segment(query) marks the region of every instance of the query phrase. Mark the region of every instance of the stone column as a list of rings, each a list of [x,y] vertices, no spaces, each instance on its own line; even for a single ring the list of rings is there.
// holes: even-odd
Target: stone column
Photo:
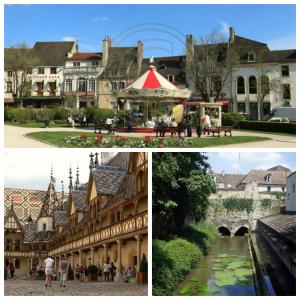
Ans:
[[[103,244],[104,250],[104,262],[106,262],[107,258],[107,244]]]
[[[70,255],[71,255],[71,267],[74,272],[74,254],[72,251]]]
[[[93,247],[90,248],[91,254],[91,264],[94,264],[94,254],[95,248]]]
[[[82,266],[82,250],[77,251],[79,252],[79,266]]]
[[[117,270],[116,279],[118,280],[122,278],[123,277],[122,270],[122,246],[121,248],[122,244],[122,240],[117,240],[118,249],[117,266]]]
[[[33,260],[34,259],[30,258],[30,267],[31,271],[33,267]]]
[[[139,267],[141,259],[141,235],[136,235],[135,237],[137,241],[137,259],[136,272],[138,272],[139,271]]]

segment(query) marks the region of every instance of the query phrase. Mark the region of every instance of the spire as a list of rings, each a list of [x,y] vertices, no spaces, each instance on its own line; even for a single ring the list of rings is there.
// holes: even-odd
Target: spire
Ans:
[[[69,187],[70,193],[73,188],[73,186],[72,179],[73,179],[72,174],[72,170],[70,166],[69,173]]]
[[[95,155],[95,163],[94,161],[95,167],[99,166],[99,162],[98,157],[99,153],[96,152]]]
[[[61,181],[62,186],[61,191],[61,202],[60,207],[61,205],[61,210],[65,209],[64,208],[64,200],[65,196],[64,191],[64,184],[62,179]]]
[[[78,189],[79,187],[80,182],[79,179],[79,168],[77,164],[76,180],[75,183],[75,189]]]
[[[94,158],[94,156],[92,152],[89,156],[90,158],[90,163],[89,167],[91,170],[94,166],[93,156]]]
[[[53,164],[51,164],[51,176],[50,177],[52,181],[53,178]]]

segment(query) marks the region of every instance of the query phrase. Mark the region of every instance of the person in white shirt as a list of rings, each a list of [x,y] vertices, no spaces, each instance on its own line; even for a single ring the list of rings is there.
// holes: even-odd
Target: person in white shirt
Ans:
[[[45,259],[44,264],[45,262],[45,270],[46,280],[45,284],[46,288],[47,286],[51,286],[52,277],[53,275],[54,263],[54,259],[53,259],[49,256]]]

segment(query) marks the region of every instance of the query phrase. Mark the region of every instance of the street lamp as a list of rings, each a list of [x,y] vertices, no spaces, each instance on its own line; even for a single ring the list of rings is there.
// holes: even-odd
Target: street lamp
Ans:
[[[125,129],[125,104],[126,100],[124,99],[120,99],[120,101],[123,105],[124,115],[123,114],[123,119],[124,125],[123,123]]]

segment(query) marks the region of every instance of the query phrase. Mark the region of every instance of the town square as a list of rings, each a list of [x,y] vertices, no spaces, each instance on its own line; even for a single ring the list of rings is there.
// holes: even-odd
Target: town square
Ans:
[[[29,40],[23,37],[13,38],[14,32],[10,26],[16,16],[22,12],[38,11],[44,15],[44,7],[36,6],[25,7],[6,6],[7,30],[4,53],[4,97],[5,147],[99,147],[168,148],[177,147],[184,148],[236,146],[256,148],[296,148],[296,52],[293,38],[290,43],[274,44],[271,39],[260,37],[258,32],[250,32],[241,25],[232,26],[228,23],[212,24],[201,30],[192,30],[194,20],[185,32],[182,28],[152,22],[149,30],[147,26],[148,12],[156,9],[157,5],[135,6],[135,11],[143,15],[144,23],[117,26],[115,35],[110,33],[111,16],[103,19],[92,16],[87,30],[95,30],[94,26],[101,23],[103,34],[95,32],[96,38],[90,38],[89,42],[98,45],[87,47],[82,40],[89,39],[88,31],[79,37],[72,28],[72,36],[63,36],[60,40],[38,36]],[[191,14],[193,9],[200,12],[205,9],[210,14],[216,14],[212,6],[184,6],[184,14]],[[114,6],[81,6],[89,14],[94,10],[105,8],[108,14],[113,10]],[[170,8],[183,24],[177,5],[159,7],[166,11]],[[241,12],[247,10],[237,5],[227,7]],[[292,14],[292,6],[284,6],[285,14]],[[292,18],[288,31],[291,36],[294,30]],[[115,12],[120,9],[131,10],[132,6],[122,5]],[[258,15],[253,22],[263,23],[262,17]],[[165,43],[170,43],[173,50],[168,49]],[[247,7],[255,11],[255,5]],[[72,13],[76,15],[76,4]],[[56,9],[51,4],[48,9]],[[61,6],[66,11],[69,6]],[[217,12],[222,7],[215,6]],[[279,8],[273,7],[275,14]]]

